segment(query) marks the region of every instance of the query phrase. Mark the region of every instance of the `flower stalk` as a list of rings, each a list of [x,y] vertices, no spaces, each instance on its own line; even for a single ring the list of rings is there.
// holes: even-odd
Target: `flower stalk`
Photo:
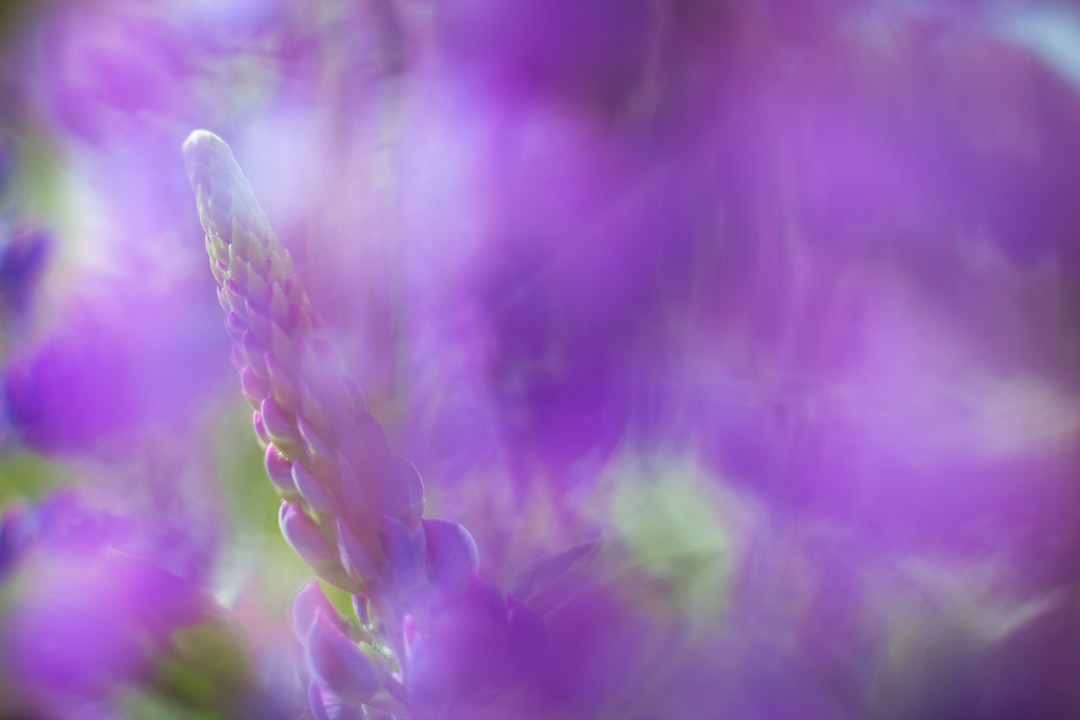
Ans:
[[[265,452],[266,471],[281,500],[280,527],[285,539],[321,578],[351,593],[362,627],[352,629],[311,586],[297,597],[297,633],[307,651],[312,685],[309,695],[313,717],[325,717],[328,707],[351,703],[378,714],[391,708],[398,716],[416,678],[408,678],[410,659],[404,629],[432,597],[466,596],[478,575],[478,552],[470,533],[460,524],[423,518],[424,496],[422,479],[413,464],[392,452],[383,428],[367,410],[356,383],[343,372],[341,362],[295,271],[291,257],[275,235],[248,182],[226,143],[208,131],[195,131],[184,144],[183,153],[205,235],[210,262],[231,337],[243,394],[252,408],[255,433]]]

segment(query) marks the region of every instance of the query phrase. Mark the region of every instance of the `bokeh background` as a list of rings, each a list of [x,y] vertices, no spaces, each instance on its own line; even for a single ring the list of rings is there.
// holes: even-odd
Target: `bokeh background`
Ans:
[[[194,128],[209,128],[230,143],[376,416],[425,478],[429,513],[466,524],[479,544],[482,573],[503,587],[521,587],[522,569],[556,558],[537,602],[549,609],[551,642],[565,653],[565,718],[1080,718],[1080,13],[1066,2],[876,0],[5,0],[0,6],[0,340],[4,369],[0,470],[0,713],[13,718],[300,717],[287,606],[310,572],[279,537],[276,505],[238,388],[179,146]]]

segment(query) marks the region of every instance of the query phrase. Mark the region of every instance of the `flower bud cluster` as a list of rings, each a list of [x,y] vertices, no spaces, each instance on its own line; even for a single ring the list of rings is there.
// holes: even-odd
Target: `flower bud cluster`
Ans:
[[[479,560],[475,541],[461,524],[424,518],[423,480],[412,464],[392,452],[382,427],[366,408],[355,383],[345,374],[320,318],[313,311],[287,251],[280,244],[227,144],[210,132],[196,130],[183,145],[186,167],[194,190],[221,305],[225,311],[244,396],[254,410],[254,430],[265,452],[265,470],[282,501],[279,519],[282,535],[320,578],[351,593],[360,623],[349,623],[340,616],[314,582],[295,599],[294,626],[306,652],[311,712],[316,717],[338,717],[351,706],[400,709],[410,651],[418,636],[415,625],[408,640],[404,628],[417,608],[430,606],[434,597],[462,596],[476,581]]]

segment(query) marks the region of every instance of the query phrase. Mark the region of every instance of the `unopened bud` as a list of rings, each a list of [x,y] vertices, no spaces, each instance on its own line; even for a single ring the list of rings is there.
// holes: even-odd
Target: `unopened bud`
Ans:
[[[329,512],[335,509],[335,503],[332,497],[323,485],[299,462],[294,462],[291,469],[292,473],[290,480],[310,508],[317,512]]]
[[[288,496],[294,496],[298,493],[293,481],[292,472],[292,463],[280,453],[274,445],[270,443],[266,450],[264,460],[265,467],[268,477],[279,492]]]
[[[302,559],[310,565],[317,566],[322,565],[335,558],[337,554],[319,531],[318,527],[303,511],[300,506],[289,502],[283,502],[279,518],[279,522],[282,533],[288,542]]]
[[[428,579],[434,584],[448,590],[457,590],[463,588],[476,576],[479,566],[479,553],[475,541],[465,527],[460,524],[432,519],[425,519],[422,524],[425,531]]]
[[[291,416],[283,410],[273,398],[265,398],[260,407],[263,422],[270,440],[276,445],[281,453],[288,457],[294,457],[299,453],[302,446],[300,436],[295,423]]]
[[[270,394],[270,387],[268,383],[257,375],[250,367],[244,367],[240,373],[241,387],[247,401],[254,407],[259,407],[264,399]]]
[[[386,515],[382,519],[381,537],[383,544],[389,577],[399,591],[407,594],[418,588],[425,578],[425,538],[422,526],[413,534],[408,528],[393,516]]]
[[[317,580],[310,580],[294,598],[292,613],[293,629],[299,639],[305,642],[320,612],[324,613],[338,628],[343,633],[347,633],[347,627],[323,591],[321,586]]]
[[[368,550],[344,520],[339,518],[336,524],[336,532],[341,563],[350,577],[355,580],[367,584],[377,584],[379,577],[377,563]]]
[[[308,666],[314,677],[323,687],[344,700],[359,703],[366,702],[381,688],[384,678],[372,661],[377,661],[377,654],[368,655],[361,651],[360,647],[348,638],[323,612],[318,611],[306,638]]]

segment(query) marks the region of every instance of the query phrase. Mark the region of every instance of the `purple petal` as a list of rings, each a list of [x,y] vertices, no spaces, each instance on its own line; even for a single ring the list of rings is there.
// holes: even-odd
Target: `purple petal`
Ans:
[[[320,512],[327,512],[335,509],[336,504],[333,498],[322,484],[298,461],[292,464],[292,480],[304,501],[314,510]]]
[[[422,523],[425,530],[428,578],[434,584],[448,590],[456,590],[464,588],[476,576],[479,566],[479,552],[476,544],[470,533],[461,524],[426,518]]]
[[[278,452],[277,448],[271,443],[266,450],[264,460],[265,468],[268,476],[275,487],[286,494],[295,495],[297,488],[293,483],[292,474],[292,463]]]
[[[360,540],[344,520],[339,519],[336,524],[336,528],[340,560],[350,578],[367,583],[378,583],[379,577],[378,565]]]
[[[311,681],[308,687],[308,704],[314,720],[365,720],[367,716],[362,708],[344,700],[327,689],[320,686],[317,681]]]
[[[310,580],[294,598],[292,613],[293,628],[297,636],[303,640],[308,636],[320,612],[332,620],[342,633],[346,632],[347,627],[323,591],[320,584],[317,580]]]
[[[424,555],[425,537],[422,526],[415,535],[393,516],[383,516],[382,538],[389,567],[390,578],[400,592],[408,594],[416,589],[423,582],[425,574],[425,559]]]
[[[351,640],[322,612],[318,612],[306,640],[308,667],[319,683],[344,700],[363,703],[368,700],[381,686],[380,678],[371,662]]]
[[[285,501],[282,505],[279,520],[281,530],[287,541],[304,561],[313,566],[317,566],[337,557],[337,554],[320,532],[316,525],[304,512],[300,506]]]

